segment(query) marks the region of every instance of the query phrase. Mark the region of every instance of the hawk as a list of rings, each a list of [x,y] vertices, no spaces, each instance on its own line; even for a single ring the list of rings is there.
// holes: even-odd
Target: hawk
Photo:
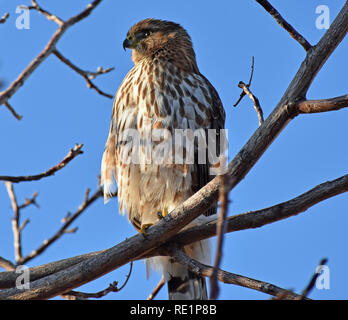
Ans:
[[[186,30],[177,23],[152,18],[143,20],[131,27],[123,44],[123,49],[131,48],[134,66],[125,77],[116,94],[113,106],[110,129],[103,156],[101,170],[101,181],[104,186],[104,197],[107,201],[113,193],[115,177],[117,182],[119,207],[121,213],[127,212],[129,220],[139,232],[146,233],[146,229],[182,203],[210,181],[213,177],[210,170],[213,165],[212,161],[198,162],[198,155],[201,150],[197,145],[199,135],[208,142],[206,133],[215,129],[217,141],[220,139],[220,130],[224,128],[225,114],[222,103],[216,90],[212,85],[199,71],[191,39]],[[187,267],[176,263],[170,257],[155,257],[147,260],[147,265],[162,271],[168,284],[169,299],[177,300],[182,299],[200,300],[207,299],[206,280],[189,271]],[[204,240],[184,247],[185,252],[193,258],[209,265],[210,255],[209,240]],[[193,161],[174,161],[173,153],[181,154],[184,159],[190,153],[188,149],[193,150]],[[216,212],[215,207],[192,222],[190,226],[202,223],[207,216]],[[191,138],[185,137],[181,139],[175,132],[189,132],[193,132]],[[193,149],[188,147],[190,141],[194,141]]]

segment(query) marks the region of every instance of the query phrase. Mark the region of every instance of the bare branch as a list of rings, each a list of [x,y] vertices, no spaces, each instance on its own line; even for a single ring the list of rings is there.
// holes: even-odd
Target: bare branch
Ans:
[[[315,272],[312,277],[306,288],[303,291],[301,296],[301,300],[306,299],[309,294],[313,288],[319,275],[320,275],[322,267],[327,263],[328,259],[325,258],[321,260],[319,264],[319,268],[318,272]]]
[[[38,192],[34,192],[33,196],[29,199],[25,198],[25,200],[23,204],[19,205],[19,209],[22,209],[27,207],[31,205],[35,205],[38,209],[39,207],[39,206],[37,202],[36,201],[37,195],[38,197]]]
[[[5,182],[5,186],[6,186],[9,197],[11,201],[11,205],[14,213],[14,217],[12,219],[12,228],[14,239],[15,259],[17,263],[21,260],[22,256],[21,236],[20,219],[20,211],[16,197],[13,187],[12,183],[10,182]]]
[[[268,224],[300,214],[316,204],[330,198],[343,193],[348,192],[348,174],[335,180],[323,183],[304,193],[295,198],[264,209],[240,214],[232,216],[227,219],[227,232],[231,232],[254,228],[258,228]],[[179,233],[170,239],[169,241],[177,244],[183,246],[193,242],[216,236],[216,220],[208,224],[189,228]]]
[[[293,38],[307,51],[309,51],[312,47],[310,43],[300,34],[288,23],[272,5],[266,0],[255,0],[269,13],[270,13],[280,26],[284,28],[290,35]]]
[[[248,95],[251,100],[252,100],[254,104],[254,108],[257,113],[259,121],[259,126],[261,126],[264,121],[263,115],[263,111],[260,105],[258,98],[250,91],[249,86],[250,85],[246,85],[244,82],[240,81],[238,85],[238,87],[240,87],[246,95]]]
[[[38,5],[37,1],[33,0],[31,0],[32,4],[32,6],[29,6],[28,9],[30,10],[34,9],[38,11],[38,12],[42,14],[49,20],[53,21],[59,25],[61,25],[60,26],[64,24],[64,21],[60,18],[55,15],[52,14],[45,10],[40,6]]]
[[[338,110],[342,108],[348,107],[348,94],[345,95],[329,99],[313,100],[305,100],[298,103],[298,106],[299,112],[304,114],[309,113],[316,113],[332,111]]]
[[[13,271],[15,269],[15,265],[9,260],[6,259],[2,257],[0,257],[0,267],[8,271]],[[0,284],[0,288],[1,290],[1,286]]]
[[[218,177],[221,179],[220,186],[220,196],[219,194],[220,210],[219,215],[216,226],[217,240],[217,244],[215,260],[212,271],[212,274],[210,278],[210,299],[215,301],[218,297],[219,293],[219,288],[217,280],[217,276],[220,265],[222,258],[222,252],[224,236],[226,229],[226,223],[228,208],[228,190],[226,187],[226,183],[227,175],[222,175]]]
[[[253,102],[254,104],[254,108],[256,111],[258,116],[259,122],[259,127],[264,122],[263,113],[263,111],[260,105],[258,98],[251,92],[250,88],[253,77],[254,71],[254,57],[252,57],[251,73],[250,78],[248,84],[246,84],[242,81],[239,82],[238,87],[242,89],[243,89],[238,100],[234,105],[235,108],[238,105],[245,95],[248,95]]]
[[[1,24],[5,23],[9,16],[9,13],[5,13],[0,19],[0,24]]]
[[[133,262],[131,262],[130,265],[130,270],[123,285],[119,288],[117,287],[118,283],[119,282],[115,281],[109,285],[109,287],[103,290],[96,293],[87,293],[75,291],[70,291],[61,295],[62,297],[66,298],[71,299],[71,297],[83,299],[95,298],[99,298],[103,297],[109,293],[112,292],[118,292],[122,290],[124,288],[128,281],[132,272]]]
[[[240,275],[232,273],[219,269],[217,275],[218,280],[224,283],[232,284],[256,290],[273,296],[277,296],[283,293],[285,297],[286,295],[286,299],[292,300],[299,299],[301,296],[287,290],[281,288],[269,283]],[[170,254],[176,261],[180,263],[188,266],[190,270],[200,276],[211,277],[214,269],[210,266],[205,265],[193,259],[188,256],[181,250],[171,250]]]
[[[65,32],[72,26],[88,16],[102,0],[95,0],[87,6],[82,12],[77,15],[72,17],[63,23],[57,22],[61,19],[56,18],[56,22],[60,25],[44,49],[40,53],[27,67],[9,87],[4,91],[0,93],[0,105],[1,105],[8,101],[17,91],[25,82],[28,78],[36,69],[52,52],[55,48],[57,43]],[[49,14],[46,10],[46,18]],[[51,16],[54,21],[53,15]]]
[[[8,109],[17,120],[21,120],[23,117],[22,115],[18,114],[12,106],[6,101],[7,102],[4,102],[5,107]]]
[[[85,71],[79,68],[66,58],[56,49],[51,52],[57,57],[57,58],[68,66],[73,70],[83,77],[87,83],[87,87],[94,90],[101,95],[109,98],[113,98],[113,95],[104,92],[97,87],[91,80],[95,78],[99,75],[107,73],[115,69],[113,68],[115,67],[104,69],[100,67],[98,69],[96,72]]]
[[[48,170],[42,173],[36,175],[26,176],[0,176],[0,180],[14,182],[12,183],[17,183],[27,181],[34,181],[42,179],[42,178],[54,175],[55,173],[63,168],[72,160],[78,155],[83,153],[82,149],[83,145],[84,144],[76,144],[73,150],[71,148],[67,156],[58,164],[54,166]]]
[[[152,292],[148,297],[147,300],[152,300],[156,297],[158,293],[163,287],[165,283],[164,276],[162,276],[159,282]]]
[[[90,197],[88,197],[89,189],[86,190],[84,202],[80,205],[77,211],[73,214],[66,218],[63,224],[55,234],[48,239],[47,239],[35,250],[34,250],[25,257],[23,257],[18,261],[23,264],[36,257],[44,251],[53,243],[57,240],[63,235],[67,233],[75,232],[77,228],[70,230],[67,228],[95,201],[103,196],[102,188],[100,186],[95,193]]]

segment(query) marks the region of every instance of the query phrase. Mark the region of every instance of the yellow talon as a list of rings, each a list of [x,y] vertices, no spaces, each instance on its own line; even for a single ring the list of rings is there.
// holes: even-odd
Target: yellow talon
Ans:
[[[168,213],[167,209],[162,209],[162,217],[165,217]]]
[[[146,234],[146,230],[151,226],[153,225],[149,223],[150,224],[144,224],[141,226],[140,233],[144,234],[145,236]]]

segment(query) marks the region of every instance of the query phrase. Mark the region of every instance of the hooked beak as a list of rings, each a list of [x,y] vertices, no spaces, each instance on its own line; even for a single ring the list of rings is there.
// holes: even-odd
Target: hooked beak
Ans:
[[[123,48],[126,52],[126,48],[132,48],[134,46],[134,42],[130,39],[125,39],[123,42]]]

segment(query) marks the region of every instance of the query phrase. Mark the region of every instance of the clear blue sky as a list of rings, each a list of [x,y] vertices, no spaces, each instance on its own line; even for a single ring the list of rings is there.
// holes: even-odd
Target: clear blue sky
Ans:
[[[129,51],[123,52],[122,42],[129,27],[140,19],[151,17],[171,20],[182,24],[192,36],[200,70],[213,84],[219,92],[227,113],[226,126],[229,130],[230,158],[236,154],[258,126],[257,117],[250,100],[245,98],[236,109],[232,107],[241,93],[237,85],[240,80],[247,82],[250,74],[251,57],[255,55],[255,71],[252,89],[260,101],[266,117],[273,110],[305,56],[305,52],[254,0],[240,1],[115,1],[104,0],[88,18],[68,30],[56,47],[73,62],[83,69],[95,71],[98,66],[107,67],[115,66],[115,71],[96,79],[96,83],[102,90],[114,94],[132,65]],[[109,128],[112,101],[87,88],[83,79],[51,55],[35,72],[9,101],[24,118],[18,122],[4,107],[0,107],[0,144],[1,148],[0,175],[23,175],[39,173],[58,163],[76,143],[83,143],[85,152],[53,177],[34,182],[14,185],[19,202],[38,190],[40,209],[31,207],[22,212],[22,221],[28,217],[30,221],[23,233],[23,249],[25,254],[37,247],[60,227],[60,221],[68,211],[74,212],[82,201],[86,187],[95,190],[104,146]],[[321,258],[328,257],[330,272],[330,290],[314,289],[310,297],[324,299],[347,299],[347,258],[348,196],[344,194],[312,207],[304,214],[257,229],[231,233],[226,236],[222,268],[237,273],[300,292],[307,284]],[[247,176],[230,194],[229,215],[262,208],[290,199],[325,181],[337,178],[347,173],[348,153],[347,143],[348,125],[348,109],[336,112],[301,116],[290,123]],[[44,254],[27,264],[31,266],[110,247],[135,234],[133,227],[118,212],[116,200],[104,205],[101,198],[73,224],[79,228],[76,234],[67,234],[48,249]],[[30,4],[29,0],[0,0],[0,15],[9,11],[10,17],[6,23],[0,26],[0,78],[6,81],[6,88],[44,47],[58,26],[36,12],[30,12],[30,30],[17,30],[15,26],[15,7],[20,4]],[[308,97],[313,99],[339,96],[347,93],[347,62],[348,42],[346,38],[326,63],[309,90]],[[273,4],[289,22],[314,45],[325,32],[316,28],[316,6],[326,3],[318,0],[296,1],[272,0]],[[145,299],[158,282],[160,275],[154,274],[147,281],[144,262],[136,261],[129,284],[120,292],[108,295],[107,299]],[[13,239],[11,229],[12,213],[5,186],[0,185],[0,256],[13,260]],[[65,19],[81,11],[88,4],[87,0],[63,1],[40,0],[40,5]],[[267,295],[249,289],[221,284],[221,299],[269,299]],[[125,266],[79,289],[90,293],[103,289],[114,279],[122,283],[129,269]],[[327,1],[332,19],[336,16],[344,1]],[[167,299],[167,290],[163,289],[157,298]]]

